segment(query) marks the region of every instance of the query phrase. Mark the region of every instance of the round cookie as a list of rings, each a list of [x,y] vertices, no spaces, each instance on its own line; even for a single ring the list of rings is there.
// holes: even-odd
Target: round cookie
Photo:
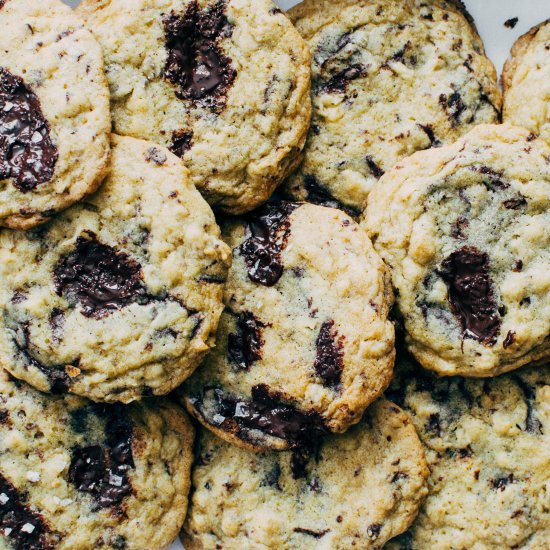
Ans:
[[[187,172],[180,160],[167,150],[144,141],[114,136],[111,172],[100,190],[81,204],[69,209],[48,224],[26,233],[8,230],[0,231],[0,364],[14,375],[43,391],[70,392],[99,401],[130,401],[142,396],[166,394],[188,377],[212,345],[222,307],[222,291],[231,252],[219,238],[219,230],[211,210],[187,179]]]
[[[206,431],[201,432],[192,479],[193,493],[182,537],[186,550],[220,548],[235,549],[239,548],[288,550],[299,548],[303,550],[324,548],[334,550],[353,548],[360,550],[380,549],[386,541],[404,531],[411,524],[426,493],[425,481],[429,473],[420,442],[408,415],[388,401],[380,400],[371,407],[361,422],[342,435],[331,436],[321,443],[316,456],[303,470],[295,471],[291,452],[255,454],[222,441]]]
[[[16,380],[0,368],[0,549],[73,550],[167,548],[181,528],[187,509],[192,457],[193,429],[186,415],[169,401],[145,401],[127,406],[116,404],[95,404],[85,399],[73,396],[59,397],[45,395]]]
[[[313,117],[302,165],[285,186],[285,190],[292,198],[342,208],[354,215],[359,215],[364,207],[371,189],[378,179],[397,162],[416,151],[453,142],[478,123],[498,123],[501,99],[494,67],[487,57],[472,20],[459,0],[402,0],[398,2],[383,0],[305,0],[288,13],[311,48],[313,83]]]
[[[487,380],[455,378],[438,379],[433,375],[399,360],[397,370],[398,374],[388,395],[399,402],[409,413],[424,445],[431,474],[428,480],[429,493],[417,518],[408,532],[386,546],[387,550],[462,549],[484,550],[497,549],[544,550],[550,539],[550,508],[547,490],[550,480],[550,367],[520,370],[515,373]]]
[[[2,56],[0,71],[0,225],[14,228],[27,229],[38,225],[95,190],[107,173],[111,124],[109,108],[109,91],[103,68],[103,60],[99,44],[68,7],[58,0],[45,0],[38,2],[2,0],[0,4],[0,49]]]
[[[250,214],[243,220],[227,221],[223,231],[224,239],[233,250],[233,260],[224,295],[225,309],[220,322],[215,349],[182,388],[187,409],[208,428],[230,442],[256,450],[293,448],[314,440],[325,431],[342,432],[359,420],[366,407],[383,392],[391,380],[394,358],[394,328],[388,317],[393,300],[388,270],[374,250],[364,230],[343,212],[315,205],[273,202]]]
[[[506,63],[503,71],[502,80],[504,91],[503,116],[504,121],[526,128],[550,142],[550,117],[548,106],[550,99],[550,19],[533,28],[527,33],[518,39],[511,50],[511,56]]]
[[[150,140],[163,144],[181,157],[191,172],[191,179],[211,205],[234,214],[251,210],[266,201],[276,188],[297,166],[305,141],[311,115],[309,53],[307,46],[290,22],[271,0],[84,0],[78,10],[103,47],[110,86],[114,128],[117,133]]]
[[[397,296],[396,303],[407,333],[406,342],[409,349],[422,365],[443,375],[492,376],[550,357],[550,230],[550,147],[527,131],[508,125],[481,125],[452,145],[416,154],[401,162],[383,177],[371,193],[364,223],[377,250],[390,268]]]

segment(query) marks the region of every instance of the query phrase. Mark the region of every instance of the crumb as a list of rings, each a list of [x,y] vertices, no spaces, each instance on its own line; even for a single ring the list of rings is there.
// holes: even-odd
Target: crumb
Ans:
[[[518,17],[513,17],[515,18],[511,18],[505,21],[504,26],[510,29],[516,28],[515,27],[517,23],[518,23],[519,19]]]

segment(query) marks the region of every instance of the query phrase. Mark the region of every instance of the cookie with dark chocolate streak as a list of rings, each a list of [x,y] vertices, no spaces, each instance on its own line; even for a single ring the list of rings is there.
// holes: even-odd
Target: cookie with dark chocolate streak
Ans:
[[[352,548],[370,550],[381,549],[386,541],[406,530],[413,520],[426,493],[425,481],[428,474],[422,448],[409,416],[388,400],[379,400],[369,408],[361,422],[342,435],[332,435],[319,442],[314,456],[297,472],[295,466],[295,458],[291,452],[255,454],[228,444],[204,430],[199,434],[192,482],[193,488],[189,511],[182,535],[183,542],[187,550],[211,548],[262,548],[272,550],[315,550],[322,548],[341,550]]]
[[[186,513],[193,445],[193,429],[186,414],[173,404],[165,400],[145,401],[126,406],[118,404],[99,404],[74,396],[58,397],[46,395],[13,378],[0,368],[0,406],[10,422],[0,422],[0,548],[21,550],[81,550],[137,548],[167,548],[180,529]],[[157,529],[160,522],[164,529]]]
[[[109,71],[114,128],[117,133],[154,141],[166,146],[183,159],[190,171],[192,181],[213,207],[234,214],[250,211],[265,202],[280,184],[299,164],[310,121],[310,57],[307,45],[290,22],[271,0],[136,0],[129,2],[122,0],[84,0],[77,9],[102,45]]]
[[[0,226],[22,229],[28,229],[48,220],[56,213],[77,202],[97,188],[106,174],[108,166],[110,128],[109,91],[103,68],[103,60],[99,45],[88,30],[76,18],[69,7],[56,0],[47,0],[38,4],[5,0],[0,11],[0,48],[2,55],[0,70]]]
[[[27,233],[7,230],[0,232],[0,300],[2,315],[0,319],[0,362],[11,373],[43,391],[84,395],[99,401],[129,401],[144,396],[166,394],[188,377],[212,345],[222,306],[222,292],[231,252],[219,238],[219,229],[210,208],[187,179],[187,172],[180,159],[165,149],[140,140],[114,136],[111,173],[100,190],[78,206],[73,206],[48,224]]]
[[[397,2],[357,0],[306,0],[289,11],[291,18],[312,50],[313,116],[302,165],[289,179],[283,190],[293,199],[340,207],[346,211],[362,211],[368,201],[369,192],[382,175],[400,160],[417,151],[453,142],[477,124],[499,122],[500,96],[495,69],[485,54],[483,44],[461,0],[404,0]]]
[[[296,469],[311,454],[320,438],[331,432],[342,432],[358,421],[366,407],[385,389],[391,377],[394,354],[394,330],[388,317],[393,299],[387,271],[361,227],[340,210],[308,204],[272,202],[238,220],[226,220],[223,237],[233,250],[233,264],[228,277],[224,300],[226,308],[222,316],[215,349],[182,388],[182,398],[190,412],[219,436],[239,445],[255,449],[293,449],[296,453]]]
[[[542,361],[550,356],[550,296],[548,292],[550,257],[550,163],[550,147],[527,131],[508,125],[481,125],[453,145],[415,154],[397,165],[381,179],[372,191],[364,222],[376,248],[390,268],[397,296],[397,310],[404,323],[407,347],[422,365],[443,375],[492,376],[538,361]]]

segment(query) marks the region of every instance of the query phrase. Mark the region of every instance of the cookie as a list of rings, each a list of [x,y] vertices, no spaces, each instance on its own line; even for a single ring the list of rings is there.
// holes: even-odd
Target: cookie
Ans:
[[[222,307],[222,294],[230,251],[219,238],[219,230],[211,210],[187,179],[187,172],[180,160],[167,150],[144,141],[114,136],[111,172],[101,189],[81,204],[70,208],[51,222],[27,233],[8,230],[0,231],[0,364],[14,375],[43,391],[70,392],[99,401],[129,401],[144,396],[166,394],[188,377],[212,345]]]
[[[374,250],[364,230],[342,211],[310,204],[272,202],[240,220],[228,220],[222,235],[233,251],[233,264],[230,270],[224,296],[225,308],[217,335],[217,346],[183,388],[184,401],[190,412],[207,427],[228,441],[254,449],[286,449],[299,446],[325,432],[342,432],[359,421],[366,407],[384,391],[391,379],[394,359],[394,328],[388,317],[393,300],[388,270]]]
[[[201,432],[192,478],[192,498],[182,537],[186,550],[224,548],[256,548],[286,550],[299,548],[303,550],[325,548],[335,550],[354,548],[361,550],[382,548],[386,541],[404,531],[411,524],[426,493],[425,480],[429,474],[420,442],[408,415],[387,400],[380,400],[370,408],[361,422],[342,435],[331,436],[320,444],[317,455],[304,468],[296,471],[291,452],[255,454],[222,441],[206,431]]]
[[[299,163],[311,116],[309,53],[307,46],[290,22],[271,0],[84,0],[78,10],[103,47],[110,86],[114,128],[117,133],[155,141],[169,148],[182,158],[191,172],[191,179],[211,205],[234,214],[250,211],[266,201],[280,183]]]
[[[185,414],[175,405],[163,400],[147,401],[126,406],[119,404],[96,404],[76,396],[51,396],[43,394],[15,379],[0,368],[0,549],[71,550],[167,548],[179,531],[186,513],[192,457],[193,429]]]
[[[550,357],[550,162],[550,146],[527,131],[508,125],[481,125],[452,145],[417,153],[400,163],[383,177],[371,193],[364,223],[377,250],[390,268],[397,296],[396,304],[407,334],[407,347],[422,365],[443,375],[492,376]]]
[[[483,44],[461,2],[454,0],[406,0],[395,2],[384,0],[307,0],[290,10],[290,17],[311,48],[313,84],[313,116],[303,163],[284,188],[291,198],[342,208],[356,217],[362,212],[371,189],[381,176],[400,160],[416,151],[451,143],[477,124],[498,122],[501,101],[495,69],[485,54]]]
[[[527,33],[518,39],[511,50],[511,56],[506,63],[503,71],[502,80],[504,91],[503,116],[504,121],[526,128],[550,142],[550,116],[548,110],[548,105],[550,94],[550,19],[533,28]]]
[[[397,376],[388,395],[398,401],[410,415],[424,445],[431,474],[428,481],[429,493],[417,518],[408,532],[386,546],[387,550],[461,549],[508,549],[541,550],[548,547],[550,536],[550,509],[547,492],[550,479],[550,367],[519,370],[515,373],[485,380],[464,379],[459,377],[440,379],[400,359],[397,369]]]
[[[0,71],[0,225],[13,228],[28,229],[46,221],[57,213],[95,191],[107,172],[111,123],[109,108],[109,93],[99,44],[68,7],[58,0],[33,1],[1,0],[0,5],[0,49],[2,56]]]

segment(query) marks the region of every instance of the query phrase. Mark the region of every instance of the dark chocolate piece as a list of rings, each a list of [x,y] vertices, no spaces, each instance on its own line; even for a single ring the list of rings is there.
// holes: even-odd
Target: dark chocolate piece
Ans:
[[[54,278],[55,288],[58,295],[63,295],[69,300],[77,300],[81,306],[81,312],[85,317],[101,318],[114,311],[134,303],[145,305],[156,298],[148,294],[142,282],[142,273],[140,264],[127,255],[99,242],[94,234],[89,234],[89,238],[77,237],[75,250],[60,259],[54,269]]]
[[[509,19],[504,22],[504,26],[510,29],[514,29],[517,24],[519,20],[519,18],[518,17],[514,17]]]
[[[353,218],[357,218],[361,215],[361,211],[351,206],[345,205],[333,197],[327,189],[320,184],[315,176],[311,175],[304,175],[304,187],[307,193],[307,201],[319,205],[339,209],[345,212]]]
[[[504,491],[507,485],[514,482],[514,477],[513,472],[506,477],[499,478],[493,479],[490,480],[490,483],[493,489],[497,490]]]
[[[172,143],[170,149],[173,153],[179,157],[183,157],[188,150],[190,150],[193,144],[193,132],[174,132],[172,135]]]
[[[220,46],[220,41],[231,36],[234,29],[225,16],[226,1],[221,0],[209,8],[201,9],[196,0],[187,5],[185,13],[172,12],[164,20],[164,26],[168,55],[164,71],[166,79],[178,87],[176,94],[179,98],[192,101],[216,111],[224,106],[227,92],[236,78],[236,70],[231,66],[231,61],[223,52]]]
[[[261,335],[261,330],[265,325],[256,319],[252,313],[247,312],[238,315],[237,322],[237,332],[233,333],[228,336],[228,351],[230,359],[236,364],[239,369],[248,370],[253,363],[262,357],[261,350],[263,342]]]
[[[338,333],[334,328],[334,321],[330,320],[324,322],[321,326],[316,342],[317,353],[314,367],[316,372],[328,387],[336,387],[340,384],[342,371],[344,367],[343,360],[344,355],[343,350],[344,337],[338,335]]]
[[[385,173],[383,169],[375,162],[372,156],[368,155],[367,155],[365,159],[368,167],[371,172],[377,179],[381,178],[384,174]]]
[[[383,525],[379,523],[373,523],[367,527],[367,536],[371,539],[377,539],[379,536]]]
[[[523,206],[527,205],[527,201],[525,197],[524,197],[520,195],[518,197],[512,198],[504,201],[503,204],[506,209],[516,210],[522,207]]]
[[[304,534],[312,537],[318,539],[322,538],[322,537],[331,530],[327,529],[320,531],[316,531],[304,528],[297,527],[298,528],[293,528],[294,532]]]
[[[495,344],[500,330],[501,321],[494,293],[493,284],[489,274],[489,259],[488,255],[471,246],[466,246],[454,252],[443,261],[439,273],[445,282],[449,290],[449,299],[453,312],[460,322],[462,329],[463,337],[473,339],[490,346]]]
[[[368,74],[368,66],[360,64],[355,64],[341,71],[327,80],[319,82],[315,87],[315,89],[327,93],[344,93],[347,87],[350,82],[365,76]]]
[[[455,92],[448,96],[442,93],[439,98],[439,102],[440,104],[446,112],[448,117],[452,123],[454,125],[458,124],[461,116],[467,109],[466,105],[463,102],[460,93]]]
[[[431,147],[440,147],[443,143],[436,137],[432,126],[428,124],[424,125],[417,122],[417,126],[427,135],[430,142]]]
[[[522,377],[514,374],[514,380],[522,391],[526,405],[527,411],[525,425],[525,429],[528,433],[535,434],[543,434],[543,426],[541,421],[534,415],[533,404],[536,398],[536,393],[534,389],[521,378]]]
[[[508,332],[503,342],[503,348],[506,349],[512,345],[514,343],[515,339],[515,332],[513,331],[508,331]]]
[[[51,530],[40,513],[28,505],[26,495],[21,493],[0,473],[0,532],[8,545],[17,550],[53,550],[54,546],[50,539]]]
[[[22,79],[12,74],[4,68],[0,67],[0,180],[13,178],[13,185],[20,191],[24,193],[31,191],[39,185],[47,182],[52,179],[58,157],[58,151],[51,139],[49,125],[42,112],[39,100],[32,90],[26,85]]]
[[[281,253],[284,249],[290,232],[288,217],[300,205],[284,202],[270,203],[247,215],[249,237],[238,248],[247,265],[249,278],[254,282],[269,286],[275,285],[283,273],[283,267],[281,261]]]

